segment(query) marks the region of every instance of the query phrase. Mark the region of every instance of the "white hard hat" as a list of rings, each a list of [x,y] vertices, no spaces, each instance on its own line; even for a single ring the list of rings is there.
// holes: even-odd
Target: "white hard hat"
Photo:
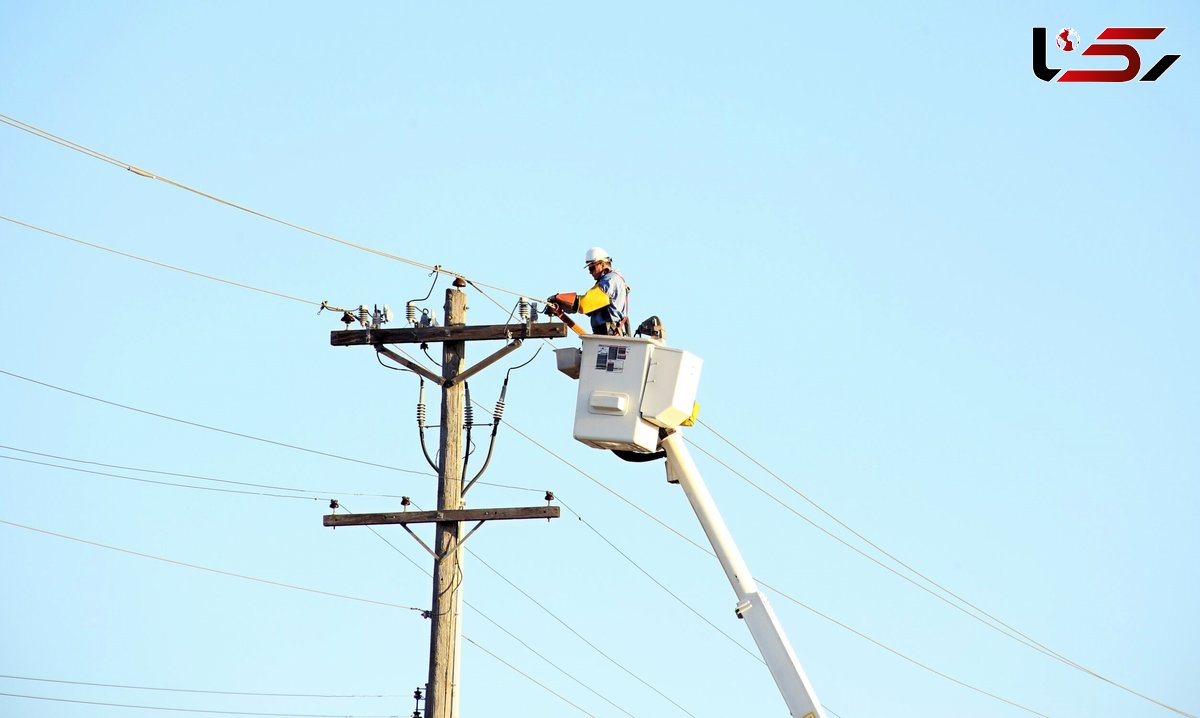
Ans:
[[[585,266],[589,265],[594,262],[602,260],[607,261],[611,261],[609,254],[601,247],[596,246],[589,249],[585,256]]]

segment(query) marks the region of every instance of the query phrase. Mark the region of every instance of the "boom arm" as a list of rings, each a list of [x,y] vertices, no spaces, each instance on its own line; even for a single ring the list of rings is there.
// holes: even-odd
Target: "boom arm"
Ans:
[[[827,718],[825,713],[766,596],[760,592],[679,433],[672,433],[660,443],[666,454],[667,466],[673,480],[678,480],[701,524],[737,596],[736,612],[746,623],[782,695],[791,715],[795,718]]]

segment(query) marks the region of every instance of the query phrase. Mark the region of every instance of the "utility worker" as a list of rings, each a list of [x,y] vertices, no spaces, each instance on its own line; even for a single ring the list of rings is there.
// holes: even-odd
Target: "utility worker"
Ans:
[[[564,312],[588,314],[593,334],[623,336],[628,335],[628,287],[622,275],[612,268],[612,259],[602,247],[591,247],[585,255],[585,267],[597,283],[582,296],[571,294],[557,294],[548,298],[547,302]]]

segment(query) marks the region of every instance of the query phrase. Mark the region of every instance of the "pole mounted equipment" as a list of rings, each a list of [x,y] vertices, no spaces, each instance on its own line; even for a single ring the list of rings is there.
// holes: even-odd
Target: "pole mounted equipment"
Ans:
[[[322,303],[322,309],[337,310],[350,317],[346,330],[331,332],[331,346],[368,346],[441,387],[440,449],[435,462],[424,447],[425,412],[423,384],[417,414],[425,457],[438,473],[438,499],[436,511],[408,511],[409,502],[406,498],[399,513],[329,514],[322,519],[325,527],[398,524],[434,557],[432,601],[428,614],[431,621],[429,673],[423,718],[457,718],[460,676],[462,559],[462,546],[486,521],[560,517],[559,506],[482,509],[467,509],[462,497],[482,472],[464,486],[465,456],[464,434],[470,422],[466,410],[466,380],[519,348],[525,339],[565,338],[567,326],[555,323],[535,324],[531,318],[516,324],[472,326],[466,325],[466,280],[458,276],[446,291],[444,325],[438,326],[426,309],[421,311],[428,321],[415,321],[415,303],[406,304],[406,317],[417,326],[395,329],[382,328],[382,324],[391,320],[390,310],[368,312],[362,305],[357,314]],[[386,347],[385,344],[442,343],[441,375]],[[473,341],[506,341],[506,345],[470,368],[466,368],[466,344]],[[435,524],[435,538],[431,547],[408,526],[428,523]],[[502,411],[503,391],[493,424],[493,436]],[[462,522],[476,522],[466,535],[462,534]],[[365,328],[359,330],[348,329],[355,320]],[[482,469],[487,469],[492,446]]]

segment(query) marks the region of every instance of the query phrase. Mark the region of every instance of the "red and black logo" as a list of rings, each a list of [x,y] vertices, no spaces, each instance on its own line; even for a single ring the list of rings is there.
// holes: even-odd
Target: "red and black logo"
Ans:
[[[1166,28],[1135,27],[1107,28],[1097,37],[1097,42],[1088,45],[1080,54],[1087,56],[1119,56],[1126,60],[1126,68],[1110,70],[1093,70],[1071,69],[1064,72],[1047,66],[1047,33],[1045,27],[1034,27],[1033,32],[1033,73],[1041,80],[1050,82],[1062,72],[1057,82],[1127,82],[1137,77],[1141,70],[1141,58],[1137,50],[1131,45],[1116,41],[1154,41]],[[1079,34],[1072,28],[1064,28],[1055,37],[1055,43],[1059,51],[1066,53],[1073,52],[1080,43]],[[1160,58],[1138,81],[1155,82],[1181,55],[1169,54]]]

